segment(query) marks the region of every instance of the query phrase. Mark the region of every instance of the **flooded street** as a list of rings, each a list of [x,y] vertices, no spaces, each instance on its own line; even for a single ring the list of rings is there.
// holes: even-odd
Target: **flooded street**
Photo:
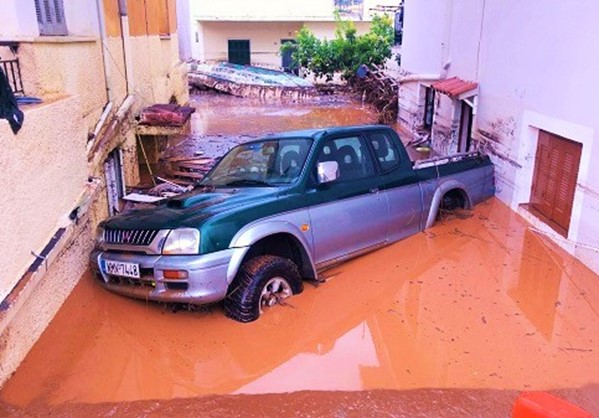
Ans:
[[[599,277],[532,229],[519,216],[495,198],[476,207],[468,216],[449,217],[429,230],[325,272],[326,282],[317,287],[307,284],[303,293],[290,299],[289,306],[275,306],[258,321],[244,325],[225,318],[220,305],[192,311],[173,311],[170,307],[124,298],[101,289],[89,274],[84,276],[18,370],[0,392],[0,414],[44,415],[51,411],[58,416],[90,415],[147,416],[171,415],[290,416],[508,416],[519,391],[548,390],[599,416]],[[194,138],[178,146],[193,148],[208,137],[216,153],[223,145],[216,138],[256,136],[271,132],[312,127],[376,122],[376,115],[369,109],[343,102],[314,105],[267,106],[259,104],[242,106],[236,98],[210,98],[195,98]]]

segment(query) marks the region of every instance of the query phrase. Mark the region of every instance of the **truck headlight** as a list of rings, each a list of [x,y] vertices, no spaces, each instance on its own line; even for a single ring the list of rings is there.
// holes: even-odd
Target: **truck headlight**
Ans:
[[[104,232],[105,232],[104,228],[99,226],[99,227],[96,228],[96,243],[98,244],[102,244],[100,243],[104,242]]]
[[[181,228],[177,229],[171,230],[167,237],[162,250],[162,254],[179,255],[185,255],[198,254],[200,242],[200,234],[199,230],[192,228]]]

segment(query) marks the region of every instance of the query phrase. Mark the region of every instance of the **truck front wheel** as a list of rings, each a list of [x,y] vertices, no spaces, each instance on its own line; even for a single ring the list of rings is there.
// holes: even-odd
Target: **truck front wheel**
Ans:
[[[296,264],[285,258],[269,255],[264,255],[250,259],[242,265],[230,286],[230,290],[224,302],[225,316],[240,322],[250,322],[258,319],[265,309],[274,305],[293,295],[303,292],[303,284]]]

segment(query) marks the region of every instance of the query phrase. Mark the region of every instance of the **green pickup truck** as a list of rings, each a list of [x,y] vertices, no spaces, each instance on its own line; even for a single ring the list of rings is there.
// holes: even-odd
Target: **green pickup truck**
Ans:
[[[475,152],[412,162],[396,132],[387,126],[367,125],[287,132],[237,146],[229,151],[192,192],[172,198],[157,207],[129,211],[103,221],[98,227],[96,247],[91,255],[91,268],[100,284],[115,293],[141,299],[174,303],[207,304],[223,300],[227,317],[243,322],[255,321],[267,308],[286,298],[303,290],[303,280],[317,280],[319,272],[333,265],[384,246],[425,229],[433,224],[440,209],[468,208],[494,195],[494,169],[488,157]]]

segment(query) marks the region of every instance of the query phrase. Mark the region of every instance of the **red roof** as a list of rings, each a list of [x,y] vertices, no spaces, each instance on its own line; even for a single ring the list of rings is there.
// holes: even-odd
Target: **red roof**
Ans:
[[[457,97],[464,93],[474,90],[478,87],[478,83],[470,81],[465,81],[457,77],[451,78],[439,81],[432,84],[432,88],[453,98]]]

